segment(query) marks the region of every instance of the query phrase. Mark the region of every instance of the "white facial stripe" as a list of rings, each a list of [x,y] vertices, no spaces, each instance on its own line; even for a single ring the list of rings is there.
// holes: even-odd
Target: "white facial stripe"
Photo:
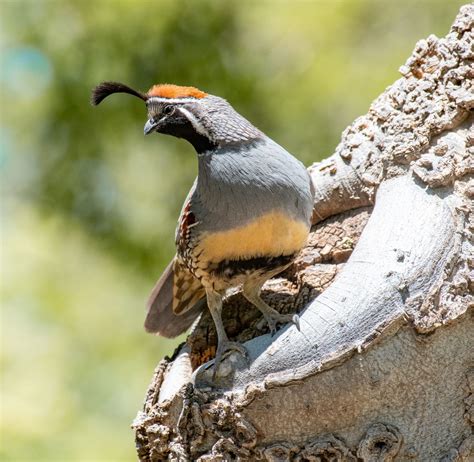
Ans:
[[[198,99],[194,98],[170,98],[154,97],[150,97],[146,100],[152,103],[156,102],[159,103],[185,103],[194,102],[194,103],[198,101]]]
[[[188,110],[183,107],[179,107],[175,108],[180,111],[191,123],[197,132],[208,138],[210,138],[209,132],[208,132],[193,114]]]

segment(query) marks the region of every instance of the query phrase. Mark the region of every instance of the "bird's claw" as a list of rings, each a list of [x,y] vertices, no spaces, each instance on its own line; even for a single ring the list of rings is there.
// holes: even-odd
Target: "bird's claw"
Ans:
[[[294,314],[291,321],[296,327],[299,332],[301,331],[300,326],[300,319],[298,315],[296,314]]]
[[[300,332],[300,327],[299,316],[296,314],[280,314],[277,316],[267,316],[266,318],[270,331],[271,336],[275,335],[277,331],[277,324],[283,324],[290,323],[294,324]]]
[[[215,357],[214,362],[213,380],[215,380],[219,366],[225,354],[232,351],[235,351],[239,353],[248,361],[248,352],[244,346],[237,342],[227,341],[223,341],[218,345]]]

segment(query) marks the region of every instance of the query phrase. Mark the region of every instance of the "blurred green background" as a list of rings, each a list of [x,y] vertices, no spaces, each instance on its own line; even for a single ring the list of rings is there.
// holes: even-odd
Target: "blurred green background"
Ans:
[[[2,274],[1,279],[2,327],[1,441],[0,460],[53,460],[114,461],[135,459],[134,438],[129,426],[141,404],[155,365],[183,339],[168,341],[146,334],[142,328],[145,301],[157,277],[173,255],[174,229],[180,206],[197,171],[193,149],[183,141],[157,135],[144,138],[145,107],[138,99],[119,94],[95,109],[88,104],[91,87],[103,80],[118,80],[144,91],[158,81],[192,85],[230,100],[234,107],[307,164],[333,153],[343,129],[367,109],[374,98],[399,77],[397,70],[410,54],[417,40],[432,34],[445,36],[463,0],[242,1],[114,0],[90,1],[9,1],[1,0],[1,113],[0,136]]]

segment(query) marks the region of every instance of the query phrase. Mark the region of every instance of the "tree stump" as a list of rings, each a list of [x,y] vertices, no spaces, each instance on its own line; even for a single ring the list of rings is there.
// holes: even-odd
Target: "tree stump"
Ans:
[[[301,332],[290,324],[271,337],[259,313],[237,293],[229,295],[224,308],[224,323],[231,339],[244,342],[250,357],[249,363],[233,353],[224,360],[215,383],[209,365],[215,351],[215,332],[209,313],[204,313],[184,344],[157,366],[142,409],[133,423],[139,459],[143,461],[254,461],[469,461],[474,457],[474,334],[473,312],[474,300],[474,138],[472,109],[474,105],[474,3],[463,6],[446,38],[432,36],[418,42],[413,53],[400,70],[402,77],[373,102],[368,112],[346,129],[334,154],[309,168],[316,188],[313,229],[308,244],[292,267],[265,285],[263,298],[282,312],[300,312]]]

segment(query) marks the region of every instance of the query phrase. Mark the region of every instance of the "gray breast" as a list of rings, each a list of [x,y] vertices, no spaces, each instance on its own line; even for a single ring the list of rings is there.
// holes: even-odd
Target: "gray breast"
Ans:
[[[310,223],[313,204],[313,195],[309,176],[303,164],[268,137],[245,144],[228,145],[217,150],[199,155],[199,172],[197,182],[191,195],[192,209],[199,224],[199,231],[214,231],[230,229],[243,225],[268,212],[280,210],[292,217]]]

